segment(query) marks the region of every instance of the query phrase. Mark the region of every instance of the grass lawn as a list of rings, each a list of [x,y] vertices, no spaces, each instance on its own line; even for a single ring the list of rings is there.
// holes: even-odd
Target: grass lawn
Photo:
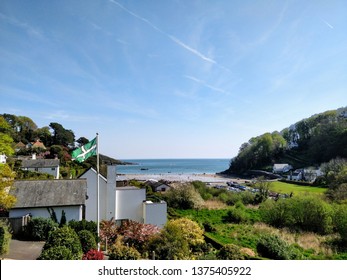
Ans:
[[[305,194],[306,193],[322,195],[327,190],[326,188],[309,186],[304,186],[277,181],[273,181],[270,186],[270,190],[279,193],[283,193],[290,194],[291,192],[295,195]]]

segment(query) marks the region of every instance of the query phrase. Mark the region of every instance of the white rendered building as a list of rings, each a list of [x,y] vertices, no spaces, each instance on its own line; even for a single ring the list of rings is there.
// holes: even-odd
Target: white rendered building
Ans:
[[[121,187],[116,187],[117,178],[116,171],[116,165],[108,165],[107,170],[107,178],[106,178],[99,174],[99,221],[115,219],[116,221],[127,220],[131,220],[143,223],[155,225],[162,228],[165,224],[167,219],[167,205],[165,201],[162,201],[158,203],[146,201],[146,190],[131,186]],[[87,180],[87,189],[86,212],[85,220],[90,220],[97,221],[97,172],[91,168],[79,177]]]

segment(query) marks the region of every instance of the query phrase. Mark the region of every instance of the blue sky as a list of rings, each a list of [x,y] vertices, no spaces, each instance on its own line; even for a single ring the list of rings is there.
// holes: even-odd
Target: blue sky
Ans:
[[[100,136],[100,152],[119,159],[150,158],[231,158],[236,155],[241,144],[248,141],[251,137],[282,129],[313,114],[347,105],[347,1],[307,1],[161,0],[105,0],[31,1],[1,0],[0,5],[0,98],[3,113],[28,116],[41,128],[54,121],[75,132],[76,138],[83,136],[92,139],[97,131]]]

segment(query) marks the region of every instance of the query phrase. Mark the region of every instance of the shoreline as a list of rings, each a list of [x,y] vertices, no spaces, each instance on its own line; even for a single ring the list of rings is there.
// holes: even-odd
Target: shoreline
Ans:
[[[119,174],[119,176],[124,177],[128,180],[132,180],[132,179],[140,181],[155,180],[160,181],[158,180],[163,180],[173,182],[185,182],[200,181],[206,183],[216,183],[225,184],[230,181],[236,181],[239,183],[244,183],[245,180],[238,177],[212,173],[211,174],[207,173],[203,173],[199,174],[198,173],[188,174],[182,173],[178,174],[172,173],[165,173],[161,174]]]

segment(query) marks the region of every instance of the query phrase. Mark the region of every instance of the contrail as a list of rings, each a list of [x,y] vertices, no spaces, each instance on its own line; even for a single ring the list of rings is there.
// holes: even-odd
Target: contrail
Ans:
[[[229,69],[225,67],[220,65],[214,60],[213,59],[206,56],[197,50],[191,47],[184,43],[174,36],[167,33],[162,30],[145,18],[142,17],[131,11],[116,1],[114,0],[108,0],[112,3],[118,6],[129,14],[138,19],[144,22],[150,26],[157,31],[161,33],[167,37],[176,44],[181,47],[187,50],[197,56],[203,60],[213,64],[215,64],[224,69],[228,71],[230,71]]]
[[[334,29],[334,27],[326,21],[322,19],[321,19],[329,28]]]

